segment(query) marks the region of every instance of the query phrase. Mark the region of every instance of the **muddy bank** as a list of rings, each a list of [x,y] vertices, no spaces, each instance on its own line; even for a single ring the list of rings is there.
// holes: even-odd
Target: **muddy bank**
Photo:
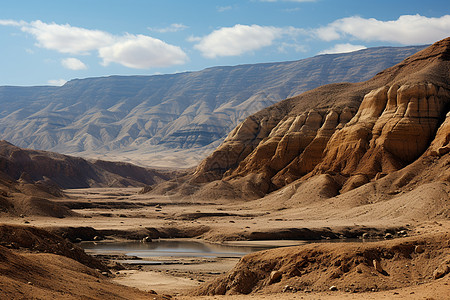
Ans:
[[[38,228],[26,226],[18,226],[0,225],[0,245],[13,250],[18,249],[30,251],[36,253],[50,253],[67,257],[77,261],[91,268],[98,269],[102,271],[108,271],[107,266],[100,261],[91,256],[86,254],[82,249],[73,244],[69,241],[59,236],[45,230]]]
[[[361,226],[346,227],[339,226],[332,228],[328,227],[322,228],[278,228],[254,231],[250,230],[244,230],[233,233],[225,233],[214,231],[209,231],[202,235],[202,238],[207,240],[220,242],[223,241],[250,241],[273,240],[298,240],[309,241],[332,240],[339,240],[363,238],[368,239],[378,239],[386,237],[391,238],[405,236],[409,230],[408,227],[378,227],[380,228]]]
[[[254,253],[246,256],[229,272],[197,289],[191,295],[216,295],[266,293],[306,291],[312,292],[327,291],[332,287],[337,290],[349,292],[361,292],[387,290],[427,283],[445,277],[450,271],[450,233],[440,233],[373,243],[319,244],[312,244],[296,247],[281,248]]]
[[[151,295],[153,299],[168,299],[168,297],[148,292],[144,292],[134,288],[115,284],[111,282],[112,275],[107,266],[99,260],[87,254],[81,249],[65,239],[41,229],[28,226],[18,226],[0,225],[0,299],[7,299],[144,299],[148,299]]]
[[[207,226],[198,226],[187,228],[166,227],[160,228],[154,228],[150,227],[146,228],[140,228],[127,230],[107,229],[95,229],[92,227],[73,227],[54,227],[48,228],[48,230],[75,243],[83,241],[97,241],[109,239],[140,240],[149,237],[150,239],[169,238],[193,238],[198,237],[210,230]]]
[[[201,239],[212,242],[237,241],[292,240],[313,241],[354,239],[359,238],[372,239],[404,237],[409,231],[408,227],[377,228],[363,226],[328,228],[280,228],[263,231],[253,231],[243,230],[240,232],[228,233],[224,233],[204,225],[196,226],[168,227],[154,228],[156,227],[146,227],[128,230],[106,229],[96,229],[92,227],[51,227],[47,229],[56,234],[73,242],[89,241],[111,239],[141,240],[147,237],[153,239],[184,238],[194,238]]]

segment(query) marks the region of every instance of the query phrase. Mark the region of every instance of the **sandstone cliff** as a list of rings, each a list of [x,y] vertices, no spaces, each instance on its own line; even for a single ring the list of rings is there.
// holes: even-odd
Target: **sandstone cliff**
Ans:
[[[220,147],[199,165],[194,174],[193,182],[205,182],[221,179],[236,185],[238,191],[244,180],[253,180],[263,193],[267,193],[300,179],[304,180],[320,174],[330,174],[338,184],[343,193],[404,168],[422,156],[443,156],[449,152],[450,129],[449,125],[450,89],[449,77],[450,61],[450,38],[446,38],[362,83],[327,85],[286,100],[249,117],[231,132]]]

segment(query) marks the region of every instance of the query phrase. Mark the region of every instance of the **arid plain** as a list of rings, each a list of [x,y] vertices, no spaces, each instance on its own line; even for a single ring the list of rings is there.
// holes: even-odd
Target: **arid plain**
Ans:
[[[276,297],[282,299],[363,299],[389,299],[405,297],[409,299],[444,299],[448,289],[449,277],[433,279],[433,272],[448,260],[450,222],[445,220],[433,221],[398,221],[387,226],[384,220],[374,221],[371,215],[379,213],[376,206],[364,206],[367,218],[341,218],[340,214],[349,214],[346,208],[330,210],[327,204],[316,208],[322,215],[313,215],[308,211],[301,213],[294,209],[271,210],[267,207],[257,207],[247,202],[237,204],[198,201],[140,194],[137,188],[93,188],[65,191],[68,197],[52,200],[70,207],[80,207],[72,210],[78,215],[60,219],[38,216],[31,216],[2,218],[2,222],[16,226],[35,226],[55,233],[68,232],[71,239],[93,240],[97,236],[103,240],[98,243],[108,243],[152,236],[154,244],[160,239],[204,240],[208,243],[218,243],[246,245],[259,244],[275,246],[293,246],[278,250],[270,251],[266,254],[255,254],[252,263],[244,261],[237,265],[239,258],[170,258],[177,263],[168,265],[135,265],[113,271],[106,276],[99,274],[105,288],[112,282],[146,291],[155,291],[160,295],[170,295],[178,299],[272,299]],[[227,281],[222,278],[241,271],[243,267],[266,273],[262,278],[269,279],[272,268],[288,274],[306,258],[309,262],[304,271],[302,286],[295,282],[295,276],[283,278],[274,283],[264,282],[253,294],[238,296],[253,287],[243,287],[247,284],[252,284],[252,280],[239,276],[243,286],[234,296],[199,296],[196,292]],[[123,252],[118,251],[115,255],[102,259],[111,267],[116,267],[113,261],[123,256]],[[377,272],[372,264],[374,257],[379,257],[386,274]],[[385,240],[384,235],[389,232],[394,236],[393,240]],[[296,286],[296,290],[282,292],[286,286]],[[422,253],[415,253],[419,244],[426,250]],[[55,276],[67,272],[64,268],[55,271]],[[328,242],[314,243],[315,239],[322,240],[332,237]],[[366,237],[364,241],[354,242],[354,239],[361,239],[363,233]],[[339,291],[328,291],[331,286],[337,286]],[[313,242],[304,245],[303,238]],[[44,289],[43,298],[47,297],[49,292]],[[42,288],[42,282],[36,282],[36,286]],[[49,260],[42,265],[53,264]],[[95,229],[87,232],[83,228]],[[47,289],[57,288],[47,285]],[[121,297],[119,292],[113,297]],[[81,296],[75,292],[74,297]],[[9,290],[2,286],[3,291]]]

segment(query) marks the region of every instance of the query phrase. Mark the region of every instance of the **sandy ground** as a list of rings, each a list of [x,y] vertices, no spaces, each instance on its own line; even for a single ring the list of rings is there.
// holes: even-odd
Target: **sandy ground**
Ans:
[[[193,258],[171,257],[158,257],[151,260],[168,260],[181,262],[183,263],[156,265],[140,265],[138,269],[120,270],[115,275],[114,282],[124,285],[137,288],[144,291],[148,291],[153,290],[163,294],[177,295],[185,293],[199,286],[204,282],[209,280],[232,269],[239,260],[238,258]]]
[[[303,292],[289,293],[265,294],[245,295],[210,296],[196,296],[195,299],[210,300],[250,300],[269,299],[290,300],[292,299],[317,300],[387,300],[404,299],[419,300],[440,300],[449,299],[450,283],[450,279],[448,276],[434,283],[387,291],[358,293],[332,292],[321,292],[307,293]],[[178,296],[174,299],[181,300],[188,300],[193,299],[192,296]]]
[[[166,274],[153,271],[144,271],[129,270],[125,271],[121,271],[119,277],[112,280],[115,282],[123,285],[135,287],[141,290],[148,291],[152,290],[156,290],[160,293],[169,294],[177,294],[186,290],[187,289],[193,288],[201,284],[197,281],[194,281],[187,278],[166,275]]]
[[[59,219],[35,216],[11,217],[2,217],[1,223],[27,225],[45,228],[66,227],[92,227],[98,230],[134,231],[149,228],[163,229],[174,228],[182,234],[208,229],[202,237],[214,241],[221,241],[228,238],[232,240],[243,239],[247,235],[271,232],[293,228],[329,228],[338,233],[344,229],[348,231],[353,228],[369,232],[375,228],[382,232],[386,227],[385,221],[369,221],[356,223],[351,220],[342,220],[330,218],[317,219],[317,216],[310,216],[294,210],[285,210],[269,211],[263,207],[253,207],[244,203],[238,204],[206,201],[190,198],[180,200],[176,198],[138,194],[139,188],[104,188],[94,189],[65,190],[65,192],[70,198],[56,200],[65,203],[80,215]],[[180,295],[215,277],[210,273],[221,274],[231,269],[236,263],[238,259],[229,259],[182,265],[144,266],[140,269],[132,269],[119,271],[112,280],[117,283],[138,288],[145,291],[154,290],[160,294],[170,294],[179,299],[192,299],[192,297]],[[307,293],[303,292],[262,295],[196,297],[196,299],[403,299],[444,299],[449,295],[441,290],[449,284],[449,275],[437,282],[390,291],[352,294],[343,292]],[[389,223],[390,227],[407,228],[409,236],[433,232],[448,232],[450,228],[450,221],[438,222],[422,222],[412,221],[407,223],[399,221]],[[286,246],[298,243],[290,241],[271,241],[273,245]],[[242,245],[243,241],[226,241],[231,244]],[[262,243],[254,241],[246,244]],[[275,237],[272,233],[269,237]]]
[[[230,203],[206,201],[187,197],[183,199],[167,196],[155,196],[144,194],[138,194],[139,188],[92,188],[94,189],[65,190],[66,194],[72,198],[56,200],[67,204],[81,216],[60,219],[35,216],[24,216],[26,218],[2,217],[2,222],[10,224],[28,224],[39,227],[88,226],[100,230],[110,229],[119,230],[134,230],[140,227],[150,227],[159,228],[164,227],[185,228],[190,229],[207,225],[216,236],[230,236],[234,233],[248,233],[254,231],[266,231],[287,228],[347,228],[360,226],[364,227],[387,228],[386,221],[368,220],[356,223],[351,219],[345,220],[328,217],[322,218],[292,209],[271,211],[267,209],[241,203]],[[407,222],[400,220],[389,222],[389,227],[399,227],[407,225],[411,225],[415,227],[422,226],[418,221]],[[85,206],[83,209],[75,207]]]

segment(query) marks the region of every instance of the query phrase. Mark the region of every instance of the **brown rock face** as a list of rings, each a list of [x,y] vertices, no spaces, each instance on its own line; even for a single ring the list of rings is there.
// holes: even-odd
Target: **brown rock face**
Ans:
[[[288,183],[290,183],[313,170],[316,165],[321,161],[322,154],[330,138],[336,130],[342,127],[349,120],[352,113],[348,108],[340,112],[333,110],[331,110],[325,114],[323,119],[318,125],[320,126],[315,130],[311,130],[312,138],[308,144],[292,159],[288,160],[281,170],[274,176],[272,181],[276,186],[280,187]]]
[[[281,119],[278,114],[260,118],[253,116],[249,117],[232,131],[227,137],[221,146],[211,155],[201,162],[194,173],[195,182],[207,182],[220,179],[226,171],[234,168],[255,149],[272,130],[279,121]]]
[[[433,138],[450,97],[450,92],[444,88],[436,86],[430,83],[426,84],[419,83],[415,84],[385,86],[370,92],[364,98],[356,115],[343,129],[336,132],[329,141],[321,163],[317,166],[315,172],[320,173],[331,171],[350,176],[362,173],[372,179],[378,173],[390,173],[403,167],[418,158],[427,148]]]
[[[340,176],[341,194],[405,167],[423,155],[442,156],[450,151],[450,118],[448,114],[450,105],[449,63],[450,53],[450,37],[408,58],[399,64],[380,73],[369,81],[355,84],[336,84],[324,86],[279,103],[250,117],[233,131],[219,148],[198,166],[194,177],[199,181],[224,180],[231,182],[247,178],[252,174],[258,174],[258,181],[266,180],[267,193],[301,178],[305,179],[318,174],[328,174]]]
[[[285,120],[280,122],[264,141],[261,142],[251,154],[247,156],[239,166],[232,174],[235,176],[244,176],[252,172],[256,169],[264,170],[267,175],[272,176],[278,171],[285,167],[291,160],[301,154],[304,150],[314,139],[323,122],[323,118],[321,114],[314,110],[308,112],[296,117],[290,117]]]
[[[448,112],[446,116],[445,120],[439,128],[435,138],[432,143],[429,149],[429,154],[433,156],[441,156],[446,154],[450,152],[450,112]]]

